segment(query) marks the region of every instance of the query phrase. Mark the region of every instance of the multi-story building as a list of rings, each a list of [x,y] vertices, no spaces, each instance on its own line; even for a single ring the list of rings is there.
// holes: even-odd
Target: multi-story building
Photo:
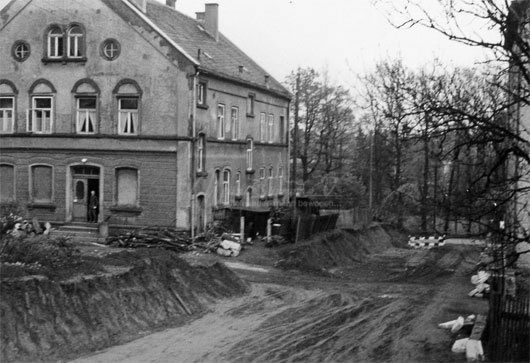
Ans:
[[[288,193],[288,125],[289,91],[218,31],[218,4],[207,4],[195,20],[175,10],[175,1],[167,0],[166,5],[146,0],[41,1],[33,0],[12,0],[0,13],[0,81],[1,203],[16,202],[27,209],[30,215],[59,224],[86,220],[91,191],[96,195],[98,221],[107,221],[113,226],[171,226],[181,229],[201,229],[212,217],[212,209],[226,205],[265,206],[280,203]]]

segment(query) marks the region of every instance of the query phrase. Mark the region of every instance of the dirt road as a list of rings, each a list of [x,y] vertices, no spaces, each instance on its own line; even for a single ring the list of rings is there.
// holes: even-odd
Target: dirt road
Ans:
[[[361,262],[325,269],[319,274],[279,270],[266,263],[260,264],[240,262],[245,259],[226,260],[229,267],[251,284],[251,294],[234,300],[226,300],[212,307],[211,312],[185,326],[152,334],[124,345],[113,347],[75,362],[295,362],[380,361],[403,362],[462,362],[466,359],[450,352],[455,336],[437,327],[438,323],[453,319],[459,315],[483,313],[487,310],[487,301],[466,297],[471,287],[469,280],[478,256],[477,246],[450,246],[435,250],[413,250],[392,247],[367,255]],[[201,258],[190,257],[198,263]]]

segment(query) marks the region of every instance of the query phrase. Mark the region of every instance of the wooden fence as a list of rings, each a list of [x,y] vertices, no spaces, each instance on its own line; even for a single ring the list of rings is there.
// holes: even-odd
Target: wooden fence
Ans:
[[[339,215],[340,214],[330,214],[328,215],[319,216],[317,215],[303,216],[299,216],[296,221],[296,231],[295,242],[297,242],[308,239],[312,236],[317,233],[324,232],[330,230],[335,229]]]
[[[530,362],[530,298],[527,296],[518,296],[514,298],[510,297],[498,292],[494,292],[490,294],[489,308],[488,327],[487,331],[488,337],[488,360],[496,362]]]

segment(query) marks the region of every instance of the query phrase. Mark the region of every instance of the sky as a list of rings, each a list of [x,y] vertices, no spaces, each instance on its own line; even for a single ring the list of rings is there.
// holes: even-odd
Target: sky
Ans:
[[[312,67],[320,71],[326,70],[331,81],[348,87],[355,83],[357,75],[370,71],[376,62],[383,59],[400,57],[407,66],[418,67],[429,62],[434,58],[439,58],[445,63],[457,66],[471,66],[485,57],[480,50],[455,43],[434,32],[420,27],[409,29],[397,30],[388,21],[382,8],[374,6],[372,0],[217,0],[219,7],[219,30],[249,55],[268,72],[279,81],[283,81],[289,73],[299,67]],[[204,10],[204,3],[216,1],[177,0],[176,9],[194,18],[195,12]],[[0,0],[0,8],[6,5],[9,0]]]

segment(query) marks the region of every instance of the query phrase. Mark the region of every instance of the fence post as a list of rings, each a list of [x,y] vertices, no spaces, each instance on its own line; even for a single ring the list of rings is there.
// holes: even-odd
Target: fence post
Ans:
[[[299,216],[297,217],[296,228],[295,243],[297,243],[299,239],[300,231],[301,221],[301,217]]]
[[[245,218],[246,217],[242,216],[240,218],[240,242],[243,243],[245,242]]]
[[[266,241],[269,242],[271,237],[272,218],[268,218],[267,221],[267,234]]]

